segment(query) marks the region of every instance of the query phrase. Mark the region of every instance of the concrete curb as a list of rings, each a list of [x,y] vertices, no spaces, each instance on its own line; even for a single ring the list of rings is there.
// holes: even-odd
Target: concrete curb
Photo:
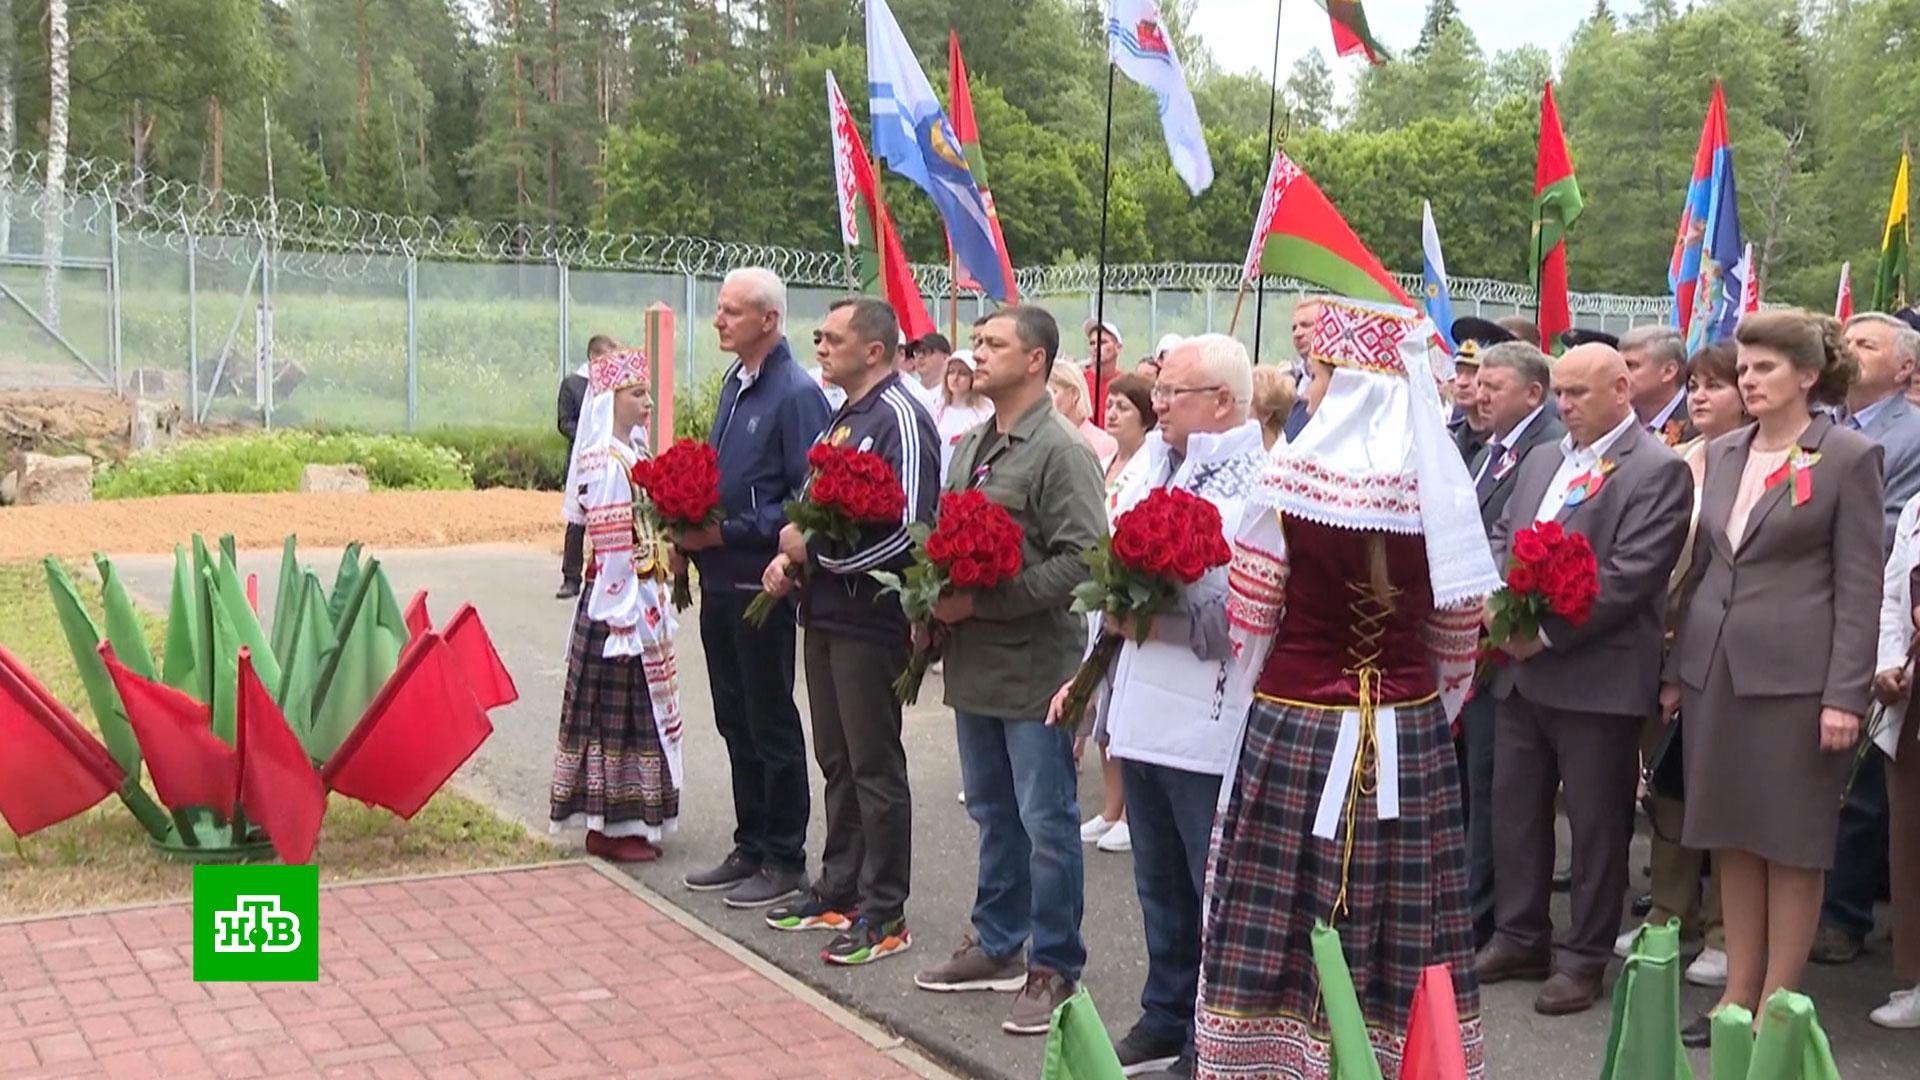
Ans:
[[[693,934],[732,957],[856,1035],[906,1069],[927,1080],[961,1080],[955,1075],[935,1063],[904,1039],[885,1030],[823,994],[750,949],[703,922],[646,885],[612,865],[596,858],[585,861],[596,871]]]

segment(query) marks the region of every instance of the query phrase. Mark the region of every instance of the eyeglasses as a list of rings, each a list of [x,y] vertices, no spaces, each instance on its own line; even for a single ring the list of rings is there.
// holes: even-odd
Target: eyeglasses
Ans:
[[[1150,392],[1150,400],[1156,403],[1175,401],[1179,396],[1186,394],[1214,392],[1223,389],[1222,385],[1216,384],[1207,386],[1193,387],[1166,387],[1155,385]]]

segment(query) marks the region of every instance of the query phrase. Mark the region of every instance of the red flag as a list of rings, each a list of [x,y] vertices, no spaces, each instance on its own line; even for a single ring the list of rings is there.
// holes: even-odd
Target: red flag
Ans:
[[[207,807],[226,817],[232,807],[236,781],[236,761],[233,749],[212,731],[210,707],[177,690],[144,678],[121,664],[109,643],[102,642],[98,649],[116,688],[161,802],[170,808]]]
[[[916,340],[936,330],[880,192],[872,161],[831,71],[827,75],[830,126],[843,245],[861,252],[860,288],[864,291],[880,290],[892,307],[908,340]],[[866,259],[877,256],[870,275]]]
[[[245,594],[249,607],[257,617],[259,609],[258,594],[258,574],[248,574],[245,583]]]
[[[1745,268],[1745,274],[1742,280],[1742,316],[1760,311],[1761,301],[1761,286],[1759,280],[1759,268],[1755,260],[1754,245],[1749,240],[1745,246],[1742,264]]]
[[[311,862],[326,807],[326,793],[305,752],[270,695],[253,670],[250,650],[241,648],[238,659],[239,681],[236,712],[237,800],[249,818],[264,828],[283,864],[300,865]]]
[[[403,617],[409,632],[409,640],[415,640],[432,629],[431,621],[427,606],[427,593],[424,589],[417,592],[408,603],[403,613]]]
[[[25,836],[78,815],[95,805],[120,788],[125,777],[105,748],[6,650],[0,647],[0,813],[15,836]]]
[[[1850,262],[1842,265],[1835,310],[1835,318],[1843,323],[1852,319],[1855,310],[1851,285]]]
[[[950,29],[950,102],[949,119],[983,201],[993,241],[999,256],[1007,304],[1018,303],[1018,294],[1014,271],[989,185],[977,122],[972,105],[969,79],[956,32]],[[958,287],[980,289],[980,285],[959,269],[955,260]]]
[[[1535,202],[1531,241],[1530,275],[1536,288],[1539,328],[1544,342],[1559,342],[1562,333],[1572,328],[1563,236],[1582,212],[1583,202],[1560,122],[1551,83],[1546,84],[1543,92],[1536,173]]]
[[[394,674],[323,771],[321,781],[331,789],[410,819],[493,732],[492,725],[472,692],[457,655],[438,634],[428,633],[409,646]]]
[[[1433,965],[1424,969],[1413,998],[1409,1014],[1407,1038],[1400,1074],[1401,1080],[1466,1080],[1468,1074],[1458,1018],[1455,992],[1449,969],[1444,965]]]
[[[483,709],[489,710],[519,700],[517,688],[472,604],[464,604],[449,621],[442,635],[476,700]]]

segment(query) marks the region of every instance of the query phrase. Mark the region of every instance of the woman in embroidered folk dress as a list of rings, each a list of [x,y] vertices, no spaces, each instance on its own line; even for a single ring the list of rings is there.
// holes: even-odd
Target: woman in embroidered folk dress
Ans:
[[[1378,1064],[1387,1080],[1398,1077],[1412,995],[1425,967],[1451,966],[1469,1076],[1484,1075],[1478,988],[1473,976],[1465,842],[1450,719],[1465,701],[1483,599],[1498,586],[1470,478],[1446,431],[1425,344],[1432,327],[1411,311],[1335,300],[1323,304],[1311,348],[1313,380],[1304,390],[1314,416],[1294,441],[1278,448],[1235,545],[1228,613],[1241,669],[1235,691],[1252,700],[1236,772],[1225,783],[1208,898],[1197,1028],[1198,1077],[1317,1079],[1330,1076],[1330,1037],[1309,944],[1314,925],[1322,920],[1339,931]]]
[[[564,516],[585,525],[590,547],[586,591],[579,604],[572,632],[551,795],[552,831],[585,827],[587,852],[618,861],[650,861],[660,855],[657,843],[676,829],[681,789],[680,718],[665,559],[646,517],[635,514],[631,469],[645,453],[645,431],[652,409],[646,356],[624,350],[593,360],[589,373],[589,394],[569,475]]]

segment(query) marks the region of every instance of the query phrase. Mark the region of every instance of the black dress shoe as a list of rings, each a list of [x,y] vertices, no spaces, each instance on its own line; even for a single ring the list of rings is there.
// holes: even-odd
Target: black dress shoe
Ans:
[[[1551,887],[1554,892],[1561,893],[1567,893],[1571,891],[1572,883],[1572,874],[1570,870],[1564,874],[1556,873],[1551,880]]]
[[[1686,1025],[1681,1032],[1681,1041],[1684,1047],[1693,1049],[1708,1048],[1711,1043],[1712,1022],[1709,1014],[1702,1014]]]
[[[1644,919],[1652,911],[1653,899],[1650,893],[1643,893],[1636,896],[1633,900],[1630,908],[1632,915],[1636,918]]]
[[[556,599],[564,600],[577,598],[581,593],[582,589],[580,583],[574,582],[565,582],[555,594]]]

